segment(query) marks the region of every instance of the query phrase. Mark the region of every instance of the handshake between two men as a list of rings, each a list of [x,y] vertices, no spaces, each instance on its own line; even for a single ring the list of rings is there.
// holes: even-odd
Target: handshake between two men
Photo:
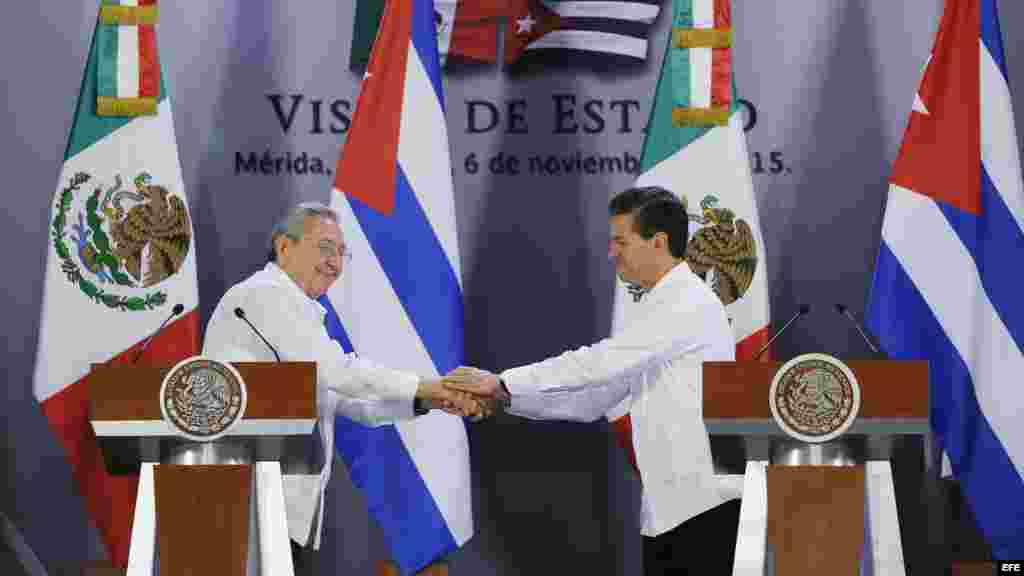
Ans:
[[[507,391],[496,374],[477,368],[461,366],[451,371],[440,378],[427,381],[422,384],[418,395],[433,408],[440,409],[454,415],[470,418],[474,422],[491,416],[507,404],[510,399]]]

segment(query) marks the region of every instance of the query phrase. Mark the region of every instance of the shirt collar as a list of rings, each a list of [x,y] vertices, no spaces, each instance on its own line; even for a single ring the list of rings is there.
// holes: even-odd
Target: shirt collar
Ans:
[[[298,298],[305,302],[309,302],[311,307],[315,309],[320,318],[321,322],[325,319],[327,312],[326,308],[316,300],[309,297],[289,275],[274,262],[268,262],[264,269],[280,284],[289,287]]]
[[[671,268],[652,288],[647,291],[644,299],[650,299],[657,298],[659,294],[672,292],[672,287],[684,283],[692,272],[686,262],[682,261]]]

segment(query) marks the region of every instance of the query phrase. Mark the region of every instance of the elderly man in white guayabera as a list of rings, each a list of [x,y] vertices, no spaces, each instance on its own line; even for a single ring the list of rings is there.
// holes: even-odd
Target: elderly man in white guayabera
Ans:
[[[289,528],[293,543],[293,555],[301,572],[312,560],[312,549],[319,549],[323,515],[323,496],[332,468],[334,415],[341,415],[371,426],[412,418],[437,407],[462,416],[477,417],[484,415],[485,405],[459,392],[445,388],[438,378],[424,378],[414,373],[390,369],[345,351],[329,336],[324,325],[326,310],[317,300],[338,279],[349,256],[334,210],[320,204],[307,203],[296,206],[272,230],[266,267],[230,288],[219,302],[207,326],[203,354],[220,361],[312,361],[317,363],[318,380],[319,440],[323,448],[309,465],[322,471],[317,475],[285,475],[285,491]]]

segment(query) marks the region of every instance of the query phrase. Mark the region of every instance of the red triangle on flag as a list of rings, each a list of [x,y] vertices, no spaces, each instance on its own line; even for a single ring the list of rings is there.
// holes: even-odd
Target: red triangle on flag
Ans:
[[[408,2],[393,1],[388,3],[371,55],[366,77],[363,82],[346,144],[337,163],[334,187],[382,214],[391,215],[396,203],[397,159],[407,58],[411,40],[412,5]]]
[[[981,153],[980,142],[980,10],[976,2],[969,0],[947,0],[944,14],[929,63],[919,90],[919,97],[926,111],[912,111],[899,154],[894,163],[890,182],[970,213],[980,214]]]
[[[456,56],[486,62],[494,62],[498,59],[497,50],[498,18],[503,18],[505,23],[504,50],[504,61],[511,64],[520,57],[529,43],[558,28],[561,24],[561,17],[539,0],[481,0],[476,2],[459,2],[448,53],[449,57]]]

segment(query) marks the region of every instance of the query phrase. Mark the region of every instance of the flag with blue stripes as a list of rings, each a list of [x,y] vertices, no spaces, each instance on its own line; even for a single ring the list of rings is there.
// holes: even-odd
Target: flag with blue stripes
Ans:
[[[939,30],[918,91],[899,154],[893,165],[879,251],[868,310],[868,323],[892,358],[929,360],[931,379],[931,422],[979,525],[997,558],[1024,558],[1024,400],[1024,299],[1020,299],[1020,267],[1024,260],[1024,185],[995,0],[947,0]]]
[[[392,367],[411,370],[423,375],[444,374],[463,362],[463,303],[450,156],[432,0],[391,0],[386,6],[344,148],[338,162],[331,204],[339,213],[346,244],[354,255],[341,279],[329,292],[329,313],[339,320],[328,327],[334,337],[356,352]],[[353,482],[363,491],[371,514],[384,530],[394,560],[404,575],[413,573],[464,544],[473,535],[468,444],[464,420],[436,410],[428,415],[371,430],[339,417],[335,432],[337,451],[348,466]]]

